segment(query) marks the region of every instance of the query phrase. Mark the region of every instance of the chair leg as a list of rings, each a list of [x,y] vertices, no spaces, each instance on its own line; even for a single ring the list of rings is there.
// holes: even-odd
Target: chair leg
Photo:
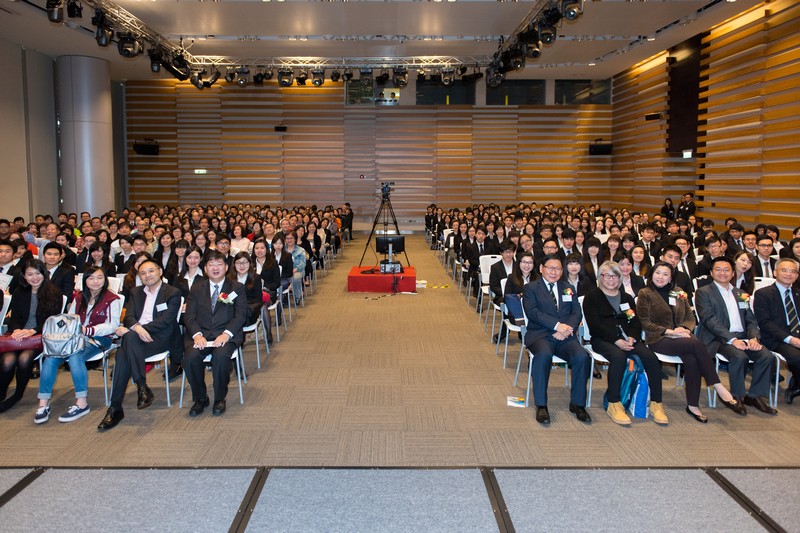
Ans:
[[[185,370],[182,375],[181,382],[181,387],[179,404],[179,408],[182,408],[183,404],[184,395],[185,387],[185,374],[186,376]]]
[[[170,363],[169,362],[169,354],[164,360],[165,376],[165,383],[167,402],[168,407],[171,407],[171,403],[169,383],[170,383],[168,372]]]
[[[529,370],[526,389],[525,403],[525,407],[529,407],[529,398],[531,387],[532,367],[533,361],[533,357],[529,355]]]
[[[593,357],[591,359],[591,364],[589,378],[589,385],[587,397],[587,402],[586,406],[587,408],[591,407],[591,399],[593,387],[593,377],[595,366],[595,361]]]
[[[243,366],[242,366],[240,370],[240,365],[243,365],[242,350],[239,346],[238,350],[236,366],[237,368],[237,379],[239,390],[240,404],[243,404],[242,379],[243,370]],[[245,378],[245,384],[246,382],[246,376]]]

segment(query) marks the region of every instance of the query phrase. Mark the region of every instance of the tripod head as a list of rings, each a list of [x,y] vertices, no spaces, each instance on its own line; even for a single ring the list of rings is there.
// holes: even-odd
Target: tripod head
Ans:
[[[382,200],[385,201],[389,200],[391,192],[391,187],[395,185],[394,180],[389,182],[382,182],[380,190],[381,194]]]

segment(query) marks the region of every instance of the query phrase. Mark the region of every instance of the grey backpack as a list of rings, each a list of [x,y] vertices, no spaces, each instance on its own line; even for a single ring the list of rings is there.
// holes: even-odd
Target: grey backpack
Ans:
[[[43,354],[48,357],[54,357],[65,358],[83,349],[85,345],[86,337],[83,333],[80,317],[74,314],[58,314],[47,318],[43,326],[42,332]]]

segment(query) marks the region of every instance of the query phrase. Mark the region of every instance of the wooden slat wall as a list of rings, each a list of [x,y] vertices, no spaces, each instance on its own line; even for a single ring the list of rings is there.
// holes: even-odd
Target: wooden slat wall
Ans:
[[[376,193],[382,181],[396,181],[392,203],[399,219],[418,218],[428,203],[462,207],[475,202],[515,203],[519,200],[594,203],[609,182],[610,157],[587,157],[588,144],[595,138],[611,138],[611,106],[543,107],[530,108],[453,106],[378,108],[344,106],[342,84],[282,89],[273,82],[243,88],[225,83],[200,91],[186,82],[129,82],[127,89],[127,112],[129,145],[134,138],[155,137],[161,145],[160,157],[143,157],[129,152],[130,201],[136,203],[265,203],[273,206],[315,203],[339,205],[348,200],[358,215],[370,217],[380,203]],[[275,125],[286,125],[287,133],[274,132]],[[195,168],[206,168],[206,175],[194,175]]]
[[[784,228],[792,228],[798,224],[800,157],[797,139],[800,111],[798,92],[800,72],[800,4],[791,0],[779,0],[765,3],[745,14],[712,29],[703,41],[702,77],[700,114],[706,122],[701,128],[700,170],[705,190],[702,206],[707,214],[716,219],[732,214],[745,224],[772,223]]]

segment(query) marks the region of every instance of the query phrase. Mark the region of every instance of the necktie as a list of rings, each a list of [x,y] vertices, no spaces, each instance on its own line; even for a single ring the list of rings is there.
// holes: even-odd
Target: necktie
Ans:
[[[785,297],[784,301],[789,322],[789,329],[792,335],[794,336],[798,335],[798,329],[800,329],[800,320],[798,320],[798,314],[790,295],[790,290],[787,289],[785,292]]]
[[[649,244],[645,244],[645,249],[647,254],[649,255],[650,253],[650,246]]]
[[[483,253],[483,244],[479,244],[478,246],[479,250],[479,254],[482,255]]]
[[[736,240],[737,246],[740,248],[738,249],[743,249],[742,243],[741,240]]]
[[[763,264],[763,271],[764,277],[768,278],[772,278],[771,273],[770,265],[769,261],[764,261]]]
[[[550,283],[547,283],[548,289],[549,292],[551,296],[556,307],[557,309],[558,307],[558,301],[556,296],[554,292],[553,291],[554,284]]]
[[[213,293],[211,297],[211,301],[212,313],[214,312],[217,302],[219,295],[219,285],[215,284],[213,285],[214,289]]]
[[[686,262],[686,260],[685,258],[681,260],[682,269],[681,270],[688,275],[688,266]]]

